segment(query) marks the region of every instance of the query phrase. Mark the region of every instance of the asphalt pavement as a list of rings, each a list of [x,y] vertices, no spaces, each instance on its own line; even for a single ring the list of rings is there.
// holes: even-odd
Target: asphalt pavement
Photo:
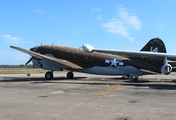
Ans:
[[[174,73],[170,75],[154,75],[144,76],[140,77],[139,82],[134,82],[127,79],[123,79],[119,76],[105,76],[76,73],[74,79],[65,79],[65,73],[60,73],[62,74],[57,74],[53,80],[45,80],[43,74],[33,74],[29,76],[24,74],[16,75],[0,75],[0,119],[3,120],[175,120],[176,118],[176,74]]]

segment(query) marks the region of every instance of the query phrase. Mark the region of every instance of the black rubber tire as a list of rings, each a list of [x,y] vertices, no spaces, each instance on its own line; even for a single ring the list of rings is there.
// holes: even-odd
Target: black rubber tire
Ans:
[[[67,74],[67,78],[70,79],[72,79],[74,76],[73,72],[68,72]]]
[[[53,77],[53,73],[51,72],[46,72],[45,75],[45,79],[47,80],[51,80]]]

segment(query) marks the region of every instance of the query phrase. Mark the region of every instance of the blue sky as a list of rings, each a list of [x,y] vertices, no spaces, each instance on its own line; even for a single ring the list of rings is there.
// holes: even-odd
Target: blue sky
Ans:
[[[77,48],[86,43],[90,44],[97,48],[115,49],[122,50],[132,50],[138,51],[151,39],[155,37],[161,38],[165,43],[168,53],[176,53],[176,4],[175,0],[140,0],[142,1],[136,0],[80,0],[33,0],[0,0],[0,64],[24,64],[30,57],[30,56],[10,48],[10,45],[22,47],[26,49],[43,44],[52,44]]]

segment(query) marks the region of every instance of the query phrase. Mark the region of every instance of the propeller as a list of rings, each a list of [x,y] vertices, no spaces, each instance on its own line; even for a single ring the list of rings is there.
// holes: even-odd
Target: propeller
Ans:
[[[24,64],[27,65],[32,61],[32,57]]]

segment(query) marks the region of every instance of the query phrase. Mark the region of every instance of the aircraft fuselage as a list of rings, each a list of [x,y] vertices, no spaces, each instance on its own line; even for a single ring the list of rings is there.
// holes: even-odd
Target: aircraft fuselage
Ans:
[[[147,74],[147,72],[143,72],[139,69],[145,69],[157,72],[160,72],[160,70],[158,69],[153,68],[153,67],[141,62],[132,60],[128,58],[116,55],[100,53],[95,52],[91,53],[88,53],[84,51],[81,49],[77,49],[68,47],[56,46],[51,46],[45,45],[47,46],[40,46],[36,47],[35,52],[45,55],[54,57],[60,59],[66,60],[79,66],[83,69],[73,69],[73,67],[72,66],[68,67],[62,67],[63,69],[67,69],[72,71],[76,71],[94,74],[109,75],[121,75],[136,76],[140,76],[146,74]],[[61,69],[51,64],[48,64],[47,61],[42,61],[42,62],[38,59],[33,59],[33,64],[42,68],[55,71],[55,70],[59,70]]]

